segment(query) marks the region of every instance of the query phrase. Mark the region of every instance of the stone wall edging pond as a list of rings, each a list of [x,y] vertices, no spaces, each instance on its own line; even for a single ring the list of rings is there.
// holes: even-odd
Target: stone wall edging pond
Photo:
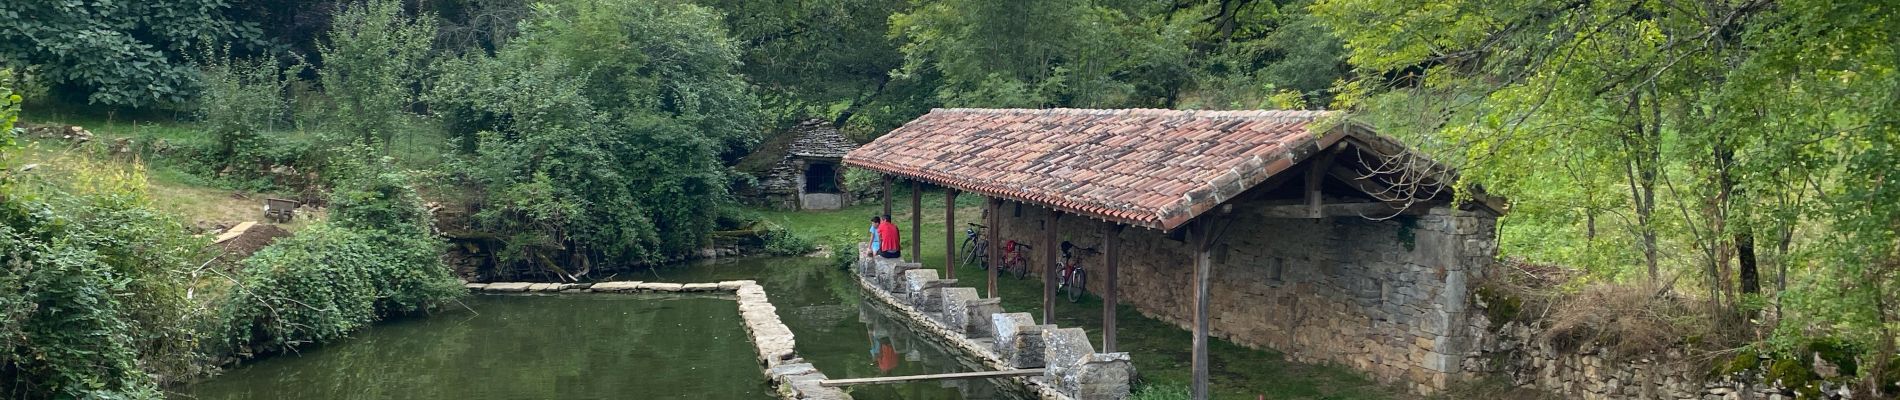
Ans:
[[[980,299],[975,288],[955,287],[955,279],[938,279],[936,270],[921,268],[921,264],[869,258],[860,255],[855,281],[873,302],[898,314],[897,320],[926,337],[974,358],[986,367],[997,370],[1044,368],[1045,372],[1038,376],[1018,376],[1008,378],[1043,400],[1118,400],[1129,396],[1129,381],[1134,369],[1127,353],[1095,353],[1083,329],[1036,324],[1028,313],[1005,313],[996,298]],[[861,244],[860,254],[865,254],[869,244]]]
[[[774,386],[779,397],[788,400],[848,400],[852,397],[840,389],[820,386],[819,382],[829,378],[810,364],[795,354],[795,335],[780,320],[763,287],[750,279],[712,283],[668,283],[629,281],[590,283],[541,283],[521,282],[467,283],[464,287],[475,292],[500,293],[709,293],[732,294],[737,297],[738,308],[746,329],[768,381]]]

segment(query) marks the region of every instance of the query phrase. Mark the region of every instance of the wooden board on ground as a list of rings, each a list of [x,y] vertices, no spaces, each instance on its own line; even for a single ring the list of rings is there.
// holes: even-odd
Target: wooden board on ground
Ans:
[[[820,381],[820,386],[829,387],[836,387],[867,384],[884,384],[917,381],[957,379],[968,379],[1042,375],[1046,371],[1042,367],[1032,369],[1019,369],[996,371],[986,371],[955,373],[883,377],[843,379],[830,379]]]
[[[241,235],[255,225],[256,221],[246,221],[241,223],[221,234],[214,239],[214,243],[222,243],[237,237]]]

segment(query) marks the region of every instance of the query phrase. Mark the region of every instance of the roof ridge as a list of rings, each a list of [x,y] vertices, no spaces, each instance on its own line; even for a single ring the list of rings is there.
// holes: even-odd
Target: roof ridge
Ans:
[[[933,108],[931,112],[998,115],[1120,115],[1226,119],[1293,119],[1314,120],[1337,112],[1333,110],[1291,110],[1269,109],[1229,110],[1182,110],[1147,108],[1104,109],[1060,108],[1033,109],[1029,108]]]

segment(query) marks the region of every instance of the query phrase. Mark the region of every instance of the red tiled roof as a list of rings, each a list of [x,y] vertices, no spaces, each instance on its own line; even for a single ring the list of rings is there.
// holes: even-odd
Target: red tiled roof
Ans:
[[[1071,213],[1164,230],[1172,230],[1343,138],[1343,128],[1318,136],[1306,128],[1329,111],[1191,111],[1140,109],[1116,110],[1056,109],[937,109],[845,155],[846,164],[920,180],[957,189],[1041,205]]]

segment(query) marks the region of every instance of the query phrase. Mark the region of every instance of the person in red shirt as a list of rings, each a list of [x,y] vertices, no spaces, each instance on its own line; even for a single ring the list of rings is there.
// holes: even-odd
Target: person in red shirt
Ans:
[[[900,249],[901,245],[900,234],[896,225],[891,222],[891,218],[887,214],[878,225],[878,238],[880,242],[878,254],[882,257],[889,259],[901,258],[901,254]]]

